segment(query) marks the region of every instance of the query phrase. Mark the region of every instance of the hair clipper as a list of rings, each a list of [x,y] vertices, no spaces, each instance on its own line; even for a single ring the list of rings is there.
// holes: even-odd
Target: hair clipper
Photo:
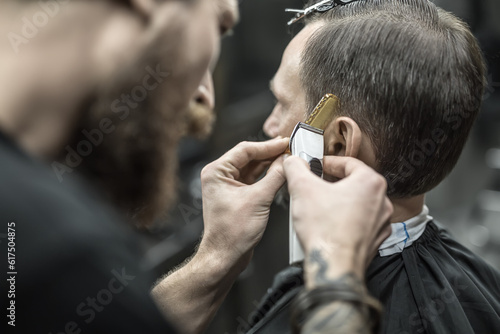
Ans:
[[[290,138],[289,153],[295,156],[298,156],[306,161],[309,165],[313,173],[322,178],[323,174],[324,138],[324,131],[330,122],[339,106],[339,99],[335,96],[331,94],[326,94],[316,107],[310,117],[305,123],[301,122],[297,124]],[[292,214],[293,200],[291,197],[290,202],[289,240],[289,260],[290,264],[296,263],[304,260],[304,253],[298,239],[294,227]]]

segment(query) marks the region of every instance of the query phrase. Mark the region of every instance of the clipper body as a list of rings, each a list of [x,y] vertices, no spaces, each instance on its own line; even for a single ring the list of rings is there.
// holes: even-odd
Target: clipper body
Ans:
[[[309,165],[313,173],[322,178],[323,174],[324,140],[324,130],[331,120],[335,112],[339,106],[339,101],[337,97],[331,94],[326,94],[312,113],[306,123],[298,123],[291,136],[289,150],[292,155],[298,156],[306,161]],[[304,253],[296,234],[293,223],[292,211],[293,205],[293,200],[291,197],[290,202],[289,237],[289,263],[293,264],[304,260]]]
[[[313,172],[321,178],[323,174],[324,138],[323,136],[324,131],[310,126],[304,123],[298,123],[290,140],[290,150],[293,156],[298,156],[308,162]],[[292,198],[290,201],[290,212],[289,229],[290,233],[289,238],[289,258],[290,264],[296,263],[302,261],[304,258],[304,253],[297,237],[293,224],[292,214],[293,204]]]

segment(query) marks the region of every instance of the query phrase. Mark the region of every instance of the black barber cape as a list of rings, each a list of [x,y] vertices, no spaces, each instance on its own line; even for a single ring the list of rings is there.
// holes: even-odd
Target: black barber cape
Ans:
[[[385,257],[377,256],[367,270],[367,283],[370,293],[382,302],[385,308],[382,332],[390,334],[443,333],[460,334],[500,334],[500,273],[453,239],[448,232],[431,221],[421,237],[401,253]],[[259,307],[251,316],[252,328],[247,332],[254,334],[278,334],[291,333],[289,324],[290,316],[290,303],[303,286],[302,268],[291,267],[276,276],[273,286],[262,300]]]
[[[52,171],[26,155],[0,133],[0,196],[1,306],[2,327],[8,329],[4,333],[34,334],[87,333],[174,333],[156,307],[149,294],[153,279],[139,268],[140,259],[135,234],[109,209],[105,207],[92,190],[65,179],[61,184]],[[8,268],[7,254],[16,261],[9,263],[13,268]],[[12,236],[15,232],[14,243]]]

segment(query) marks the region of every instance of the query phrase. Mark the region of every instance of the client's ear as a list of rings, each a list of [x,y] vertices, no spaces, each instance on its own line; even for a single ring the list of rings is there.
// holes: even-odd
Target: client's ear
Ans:
[[[357,123],[352,119],[348,117],[338,117],[332,121],[332,122],[327,128],[325,132],[326,155],[347,156],[357,158],[360,153],[360,150],[362,142],[362,133]]]

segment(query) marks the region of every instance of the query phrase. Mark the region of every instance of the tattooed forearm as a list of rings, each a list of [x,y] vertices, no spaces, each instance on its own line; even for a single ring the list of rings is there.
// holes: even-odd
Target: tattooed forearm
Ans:
[[[363,284],[359,278],[353,273],[344,274],[340,277],[332,278],[328,275],[332,265],[328,263],[322,251],[318,249],[311,250],[311,252],[306,263],[306,271],[310,279],[309,286],[314,287],[332,284],[339,284],[344,285],[348,288],[353,289],[355,288],[357,293],[363,293],[365,289]]]
[[[312,265],[317,264],[318,267],[317,270],[314,281],[316,285],[317,284],[331,283],[331,281],[327,278],[326,274],[328,269],[328,264],[324,258],[323,257],[320,251],[315,249],[311,253],[309,257],[309,265]]]
[[[382,308],[378,302],[369,296],[364,283],[353,273],[349,272],[334,278],[330,269],[331,264],[325,258],[324,254],[321,250],[317,249],[312,251],[306,260],[305,267],[308,283],[308,289],[299,295],[294,306],[293,312],[298,320],[300,330],[295,331],[305,334],[322,334],[331,333],[340,334],[347,333],[362,334],[376,332]]]
[[[317,310],[306,321],[301,332],[303,334],[370,334],[371,332],[368,315],[361,305],[356,303],[338,301],[323,306],[319,306]]]

